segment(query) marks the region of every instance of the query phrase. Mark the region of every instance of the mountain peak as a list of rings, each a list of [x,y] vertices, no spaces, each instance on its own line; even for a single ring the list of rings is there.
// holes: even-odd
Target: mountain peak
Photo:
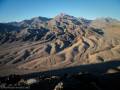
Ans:
[[[120,22],[116,19],[109,17],[99,17],[101,18],[96,18],[97,21],[105,22],[109,23],[118,22],[116,23]]]
[[[71,22],[75,23],[78,22],[76,23],[80,22],[77,20],[79,19],[71,15],[65,13],[61,13],[59,14],[55,17],[52,19],[59,22],[63,21],[64,22],[72,21]]]
[[[65,13],[61,13],[59,14],[54,18],[76,18],[73,16]]]
[[[49,20],[49,18],[38,16],[39,17],[35,17],[30,20],[39,21],[45,21]]]
[[[65,16],[69,14],[64,13],[60,13],[59,16]]]

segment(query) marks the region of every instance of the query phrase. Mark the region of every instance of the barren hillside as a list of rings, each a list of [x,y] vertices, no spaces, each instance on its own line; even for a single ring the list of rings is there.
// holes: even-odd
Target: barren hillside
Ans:
[[[0,73],[10,73],[10,71],[13,73],[24,73],[24,70],[27,70],[31,72],[38,71],[44,71],[52,69],[63,68],[68,67],[85,64],[100,63],[113,60],[117,60],[120,59],[120,21],[114,19],[108,18],[102,18],[94,20],[87,20],[83,18],[79,18],[72,16],[64,14],[60,14],[53,18],[37,17],[33,18],[30,20],[25,20],[20,22],[2,23],[0,25]],[[19,72],[18,70],[23,70],[23,72]]]

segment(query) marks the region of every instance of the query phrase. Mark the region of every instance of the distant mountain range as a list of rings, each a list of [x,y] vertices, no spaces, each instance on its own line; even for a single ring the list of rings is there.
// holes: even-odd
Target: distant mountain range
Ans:
[[[97,63],[109,61],[117,59],[120,59],[120,21],[110,18],[98,18],[94,20],[88,20],[83,18],[79,18],[65,14],[61,13],[53,18],[40,17],[36,17],[29,20],[24,20],[20,22],[18,22],[0,23],[0,66],[2,70],[0,70],[0,75],[4,72],[8,74],[9,73],[28,73],[26,72],[19,72],[15,69],[24,70],[32,70],[32,72],[37,71],[43,71],[51,69],[63,68],[73,66],[85,64]],[[8,69],[11,69],[11,72],[8,72]]]

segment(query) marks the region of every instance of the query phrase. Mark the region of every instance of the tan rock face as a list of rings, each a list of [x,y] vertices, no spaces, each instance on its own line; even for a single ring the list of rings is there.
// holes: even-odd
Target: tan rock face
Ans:
[[[93,21],[88,24],[90,25],[87,25],[82,21],[72,16],[64,15],[60,16],[58,16],[52,19],[42,22],[37,22],[38,26],[34,25],[37,27],[33,27],[35,22],[31,25],[28,26],[30,27],[25,27],[18,32],[14,33],[9,32],[9,35],[4,32],[4,35],[0,36],[5,38],[2,39],[0,39],[1,44],[0,47],[0,66],[8,66],[15,65],[15,68],[22,69],[34,70],[38,70],[42,71],[51,69],[67,67],[71,66],[84,64],[99,63],[112,60],[119,59],[120,59],[120,27],[119,22],[115,23],[116,22],[112,23],[104,22],[105,24],[103,25],[102,26],[103,22]],[[13,38],[13,34],[15,36],[15,40],[10,38]],[[10,40],[6,41],[6,38]],[[14,40],[11,42],[7,42],[12,40]]]

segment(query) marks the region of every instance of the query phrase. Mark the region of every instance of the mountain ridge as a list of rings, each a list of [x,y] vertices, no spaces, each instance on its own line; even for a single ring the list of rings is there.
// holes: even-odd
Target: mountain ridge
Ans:
[[[0,23],[0,66],[6,68],[10,66],[21,70],[27,69],[28,70],[35,70],[42,71],[49,70],[50,68],[54,69],[59,68],[71,67],[72,66],[87,64],[96,63],[101,63],[112,60],[116,60],[120,58],[120,37],[120,22],[110,18],[106,18],[94,20],[89,20],[82,18],[77,18],[73,16],[65,14],[60,14],[55,17],[50,19],[43,17],[36,17],[29,20],[24,20],[20,22],[13,23]]]

